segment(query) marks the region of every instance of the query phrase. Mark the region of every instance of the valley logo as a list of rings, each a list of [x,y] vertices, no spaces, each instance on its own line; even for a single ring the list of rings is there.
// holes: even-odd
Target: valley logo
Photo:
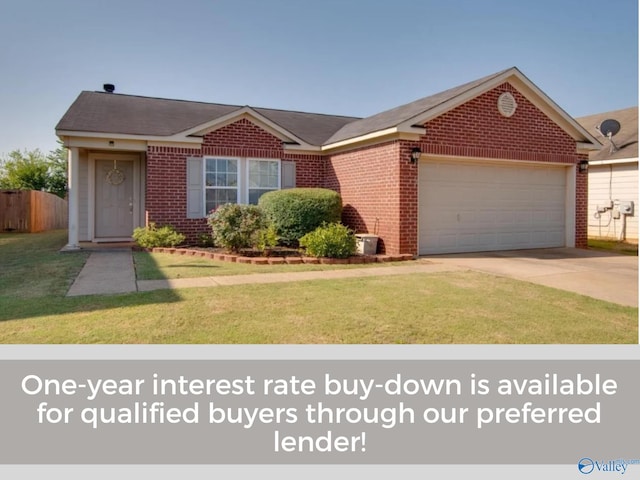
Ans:
[[[595,471],[609,473],[614,473],[625,474],[630,464],[640,464],[640,460],[623,460],[621,459],[605,461],[595,461],[587,457],[583,457],[578,462],[577,466],[580,473],[587,475]]]

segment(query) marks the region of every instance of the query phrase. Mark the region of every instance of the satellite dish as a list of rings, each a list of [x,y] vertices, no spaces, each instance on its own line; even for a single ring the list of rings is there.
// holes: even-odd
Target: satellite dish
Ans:
[[[615,153],[618,149],[614,142],[613,143],[612,137],[616,135],[620,131],[621,125],[617,120],[613,119],[606,119],[596,127],[601,134],[609,139],[610,143],[611,141],[610,153]]]
[[[621,125],[617,120],[613,119],[607,119],[602,121],[598,127],[598,129],[602,135],[610,138],[616,135],[620,131]]]

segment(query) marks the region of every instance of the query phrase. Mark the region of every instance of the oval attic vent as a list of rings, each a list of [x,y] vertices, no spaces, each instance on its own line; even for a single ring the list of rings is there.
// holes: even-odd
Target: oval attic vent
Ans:
[[[500,95],[498,99],[497,106],[500,114],[506,117],[511,117],[515,113],[517,106],[515,99],[510,92],[505,92]]]

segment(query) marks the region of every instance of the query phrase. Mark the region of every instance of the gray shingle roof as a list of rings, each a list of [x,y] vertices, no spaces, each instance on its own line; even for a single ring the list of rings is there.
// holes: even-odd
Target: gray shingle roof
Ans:
[[[241,108],[236,106],[203,103],[97,92],[83,91],[64,115],[56,127],[57,130],[156,136],[169,136],[192,128]]]
[[[371,116],[355,121],[344,126],[331,137],[326,143],[333,143],[393,127],[424,113],[433,108],[501,75],[511,69],[507,69],[456,87],[447,90]]]
[[[638,106],[630,108],[602,113],[576,118],[578,122],[603,144],[602,149],[590,153],[589,160],[604,160],[634,158],[638,158]],[[611,152],[611,145],[607,138],[602,136],[598,131],[597,126],[606,119],[613,119],[618,121],[621,126],[620,130],[612,139],[615,144],[618,148],[616,152]]]
[[[155,137],[166,137],[188,131],[245,108],[240,106],[145,97],[110,93],[85,91],[81,93],[56,126],[57,131],[72,131],[109,134],[124,134]],[[447,90],[365,118],[350,117],[264,108],[248,107],[308,144],[316,146],[326,145],[394,127],[413,120],[446,103],[511,71],[519,72],[513,67]],[[637,126],[637,108],[635,120]]]
[[[150,136],[171,136],[217,119],[243,108],[242,106],[164,99],[99,92],[83,91],[55,127],[59,131],[73,131]],[[253,108],[257,112],[311,145],[320,145],[337,130],[346,124],[358,118],[259,108]]]

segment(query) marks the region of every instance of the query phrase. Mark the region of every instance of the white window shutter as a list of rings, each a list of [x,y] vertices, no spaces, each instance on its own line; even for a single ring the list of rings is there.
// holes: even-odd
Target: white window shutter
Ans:
[[[281,161],[281,189],[286,189],[295,188],[296,184],[296,165],[294,161]]]
[[[205,216],[204,211],[204,200],[203,161],[202,157],[187,157],[186,161],[187,175],[187,218],[202,218]]]

